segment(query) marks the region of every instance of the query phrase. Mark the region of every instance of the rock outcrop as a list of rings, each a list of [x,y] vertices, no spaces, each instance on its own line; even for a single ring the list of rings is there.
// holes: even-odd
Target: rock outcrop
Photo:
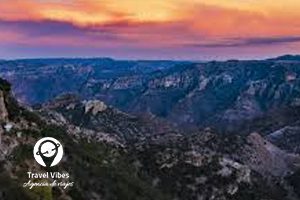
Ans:
[[[5,102],[5,99],[3,91],[0,91],[0,121],[2,121],[2,122],[7,120],[8,118],[8,114]]]
[[[85,106],[85,113],[87,113],[91,111],[93,115],[97,115],[98,113],[106,110],[107,109],[107,105],[103,102],[98,100],[91,100],[89,101],[84,101],[83,103]]]
[[[295,154],[288,153],[280,149],[261,136],[257,133],[251,133],[247,139],[248,145],[245,145],[244,156],[242,156],[245,160],[246,164],[256,171],[264,175],[269,174],[276,177],[284,177],[293,172],[300,164],[300,156]]]

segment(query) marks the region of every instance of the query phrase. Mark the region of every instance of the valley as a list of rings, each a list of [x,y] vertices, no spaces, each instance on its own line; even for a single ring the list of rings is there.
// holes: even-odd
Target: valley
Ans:
[[[300,175],[299,105],[300,73],[298,60],[286,56],[276,59],[260,61],[235,61],[199,63],[163,61],[116,61],[109,59],[73,59],[0,61],[0,73],[2,78],[0,82],[0,117],[1,123],[0,168],[0,199],[103,199],[107,200],[114,199],[169,199],[192,200],[196,199],[223,200],[250,199],[295,200],[299,199]],[[46,136],[54,137],[63,143],[66,158],[52,170],[67,173],[74,186],[67,189],[46,187],[30,190],[19,184],[27,181],[27,171],[44,174],[48,172],[36,163],[32,155],[32,149],[37,139]],[[44,177],[42,181],[51,182],[53,177]]]

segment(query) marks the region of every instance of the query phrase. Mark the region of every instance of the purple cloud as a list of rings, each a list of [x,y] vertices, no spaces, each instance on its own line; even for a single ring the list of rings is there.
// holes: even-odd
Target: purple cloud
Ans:
[[[300,36],[287,36],[285,37],[268,37],[248,38],[234,38],[223,42],[206,44],[189,44],[186,46],[193,47],[212,48],[217,48],[236,47],[245,47],[256,46],[275,45],[287,43],[295,43],[300,42]]]
[[[120,39],[116,34],[109,30],[104,28],[97,28],[97,29],[86,27],[79,27],[67,22],[55,21],[48,20],[38,21],[10,21],[0,20],[0,29],[6,29],[16,31],[26,35],[30,37],[34,37],[55,36],[70,36],[68,37],[74,36],[85,37],[85,36],[97,39],[103,39],[108,40],[106,39],[115,40]]]

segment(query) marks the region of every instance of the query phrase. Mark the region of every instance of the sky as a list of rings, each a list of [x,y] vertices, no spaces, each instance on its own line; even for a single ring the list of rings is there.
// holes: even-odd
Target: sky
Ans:
[[[123,59],[165,59],[188,60],[213,60],[236,59],[258,59],[277,56],[284,54],[300,54],[300,0],[294,0],[2,0],[0,1],[0,58],[6,59],[23,58],[58,57],[109,57]]]

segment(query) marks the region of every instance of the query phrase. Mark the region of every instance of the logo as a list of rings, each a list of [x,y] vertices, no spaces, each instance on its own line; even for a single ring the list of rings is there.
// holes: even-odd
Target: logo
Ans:
[[[35,144],[33,152],[35,160],[41,165],[45,167],[52,167],[58,164],[61,160],[63,156],[63,148],[60,142],[54,138],[50,137],[46,137],[41,139]]]

